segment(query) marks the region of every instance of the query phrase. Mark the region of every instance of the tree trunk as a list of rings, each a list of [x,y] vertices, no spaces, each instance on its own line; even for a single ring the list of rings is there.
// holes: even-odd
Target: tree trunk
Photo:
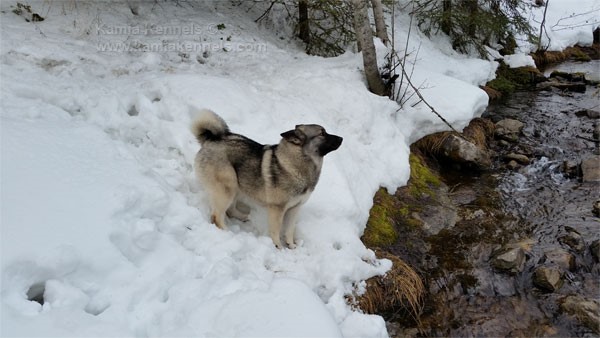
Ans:
[[[451,16],[452,8],[451,0],[443,0],[442,3],[442,8],[441,29],[445,34],[450,35],[450,34],[452,30],[452,20]]]
[[[310,31],[309,24],[308,9],[308,5],[307,0],[299,0],[298,8],[299,12],[299,32],[298,36],[301,40],[307,44],[311,43],[310,42]]]
[[[466,0],[463,5],[467,8],[469,20],[467,28],[467,35],[470,37],[475,38],[477,32],[476,31],[477,26],[476,23],[478,13],[478,1],[476,0]]]
[[[376,52],[373,40],[373,36],[368,16],[367,0],[352,0],[354,15],[354,20],[356,35],[362,49],[363,62],[365,74],[370,92],[383,96],[387,95],[385,86],[379,73],[377,62]]]
[[[375,22],[376,30],[376,36],[387,46],[389,42],[384,16],[383,8],[381,0],[371,0],[371,4],[372,4]]]

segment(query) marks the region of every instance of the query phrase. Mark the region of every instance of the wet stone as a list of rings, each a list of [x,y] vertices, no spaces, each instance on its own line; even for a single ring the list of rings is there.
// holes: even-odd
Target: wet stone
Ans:
[[[598,201],[595,201],[592,208],[592,212],[596,217],[600,217],[600,200],[596,200]]]
[[[491,165],[491,160],[489,155],[486,151],[475,144],[464,139],[464,138],[454,135],[450,135],[441,146],[443,155],[452,162],[468,164],[479,169],[488,169]]]
[[[579,167],[577,163],[573,161],[569,160],[567,160],[563,162],[563,164],[562,169],[566,177],[573,178],[578,176]]]
[[[508,273],[515,274],[523,270],[526,258],[525,253],[523,249],[519,247],[513,248],[504,249],[493,255],[492,262],[492,266],[497,269]]]
[[[561,300],[560,309],[565,313],[575,317],[578,322],[592,330],[597,334],[600,334],[600,302],[597,300],[587,299],[580,296],[570,295]]]
[[[599,140],[600,138],[600,123],[597,123],[594,127],[593,133],[593,137],[594,139]]]
[[[596,119],[600,118],[600,111],[588,109],[587,111],[586,109],[586,115],[590,118]]]
[[[558,238],[559,242],[570,247],[572,249],[578,252],[583,252],[585,248],[585,244],[581,234],[572,228],[567,226],[565,228],[567,232],[566,234]]]
[[[530,159],[526,156],[522,154],[510,153],[504,156],[505,160],[514,161],[518,162],[520,164],[527,165],[530,163]]]
[[[558,248],[544,253],[545,262],[553,264],[563,269],[573,271],[576,266],[575,257],[570,253],[566,250]]]
[[[551,80],[552,81],[545,82],[541,84],[538,88],[541,89],[547,89],[550,87],[552,87],[562,91],[568,91],[584,93],[586,91],[587,87],[585,83],[576,83]]]
[[[516,170],[519,166],[519,164],[514,160],[510,160],[507,164],[507,168],[511,170]]]
[[[600,156],[593,156],[589,158],[582,161],[581,164],[582,178],[583,182],[600,182]]]
[[[590,248],[590,249],[592,256],[597,263],[600,262],[600,240],[595,240],[591,243]]]
[[[495,134],[497,138],[503,139],[507,141],[515,142],[520,134],[524,126],[522,122],[512,119],[504,119],[497,122],[495,126]]]
[[[533,284],[537,287],[545,291],[553,292],[557,290],[562,286],[563,282],[562,277],[562,273],[558,267],[538,267],[535,271],[533,275]]]

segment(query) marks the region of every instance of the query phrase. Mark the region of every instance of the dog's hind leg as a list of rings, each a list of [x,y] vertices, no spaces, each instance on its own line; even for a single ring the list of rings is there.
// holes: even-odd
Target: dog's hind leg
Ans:
[[[227,216],[233,218],[237,219],[243,222],[247,222],[249,220],[248,215],[249,217],[249,211],[243,210],[241,210],[240,204],[239,200],[236,197],[233,202],[227,211]]]
[[[221,229],[227,229],[225,218],[227,210],[231,207],[234,202],[238,192],[237,187],[237,179],[233,168],[226,168],[217,173],[208,172],[202,177],[208,193],[211,209],[211,222]]]
[[[284,211],[282,207],[274,206],[268,206],[269,232],[270,236],[273,242],[278,249],[282,248],[281,240],[280,236],[282,224],[284,216]]]
[[[285,227],[285,231],[284,238],[287,245],[289,249],[295,249],[296,245],[294,239],[296,224],[297,216],[301,205],[297,205],[287,210],[285,214],[283,223]]]
[[[228,191],[227,187],[221,187],[217,189],[220,190],[214,192],[210,199],[211,209],[211,222],[221,229],[226,230],[227,226],[225,222],[225,216],[227,211],[234,201],[234,197],[235,195]]]

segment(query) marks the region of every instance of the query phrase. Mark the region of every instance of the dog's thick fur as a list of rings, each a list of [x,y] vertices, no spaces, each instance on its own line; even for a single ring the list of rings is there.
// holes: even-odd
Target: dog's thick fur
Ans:
[[[204,186],[209,196],[211,211],[211,221],[222,229],[226,229],[225,214],[243,221],[248,220],[249,211],[241,207],[239,201],[248,199],[264,206],[268,209],[269,233],[274,243],[278,248],[282,247],[280,235],[282,226],[286,227],[284,237],[288,248],[294,248],[295,219],[301,205],[305,203],[314,189],[319,179],[323,157],[340,146],[343,139],[339,136],[327,134],[324,128],[318,125],[297,125],[294,129],[281,134],[282,138],[278,145],[262,145],[240,134],[231,133],[225,121],[212,111],[202,110],[192,124],[192,132],[202,146],[195,159],[195,169],[197,177]]]

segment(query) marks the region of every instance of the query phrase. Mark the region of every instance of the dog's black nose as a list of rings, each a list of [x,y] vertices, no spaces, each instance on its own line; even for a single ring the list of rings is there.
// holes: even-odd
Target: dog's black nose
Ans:
[[[328,134],[327,136],[326,134],[326,139],[319,149],[320,155],[324,156],[330,152],[335,150],[339,148],[343,140],[343,138],[339,136],[335,135]]]

